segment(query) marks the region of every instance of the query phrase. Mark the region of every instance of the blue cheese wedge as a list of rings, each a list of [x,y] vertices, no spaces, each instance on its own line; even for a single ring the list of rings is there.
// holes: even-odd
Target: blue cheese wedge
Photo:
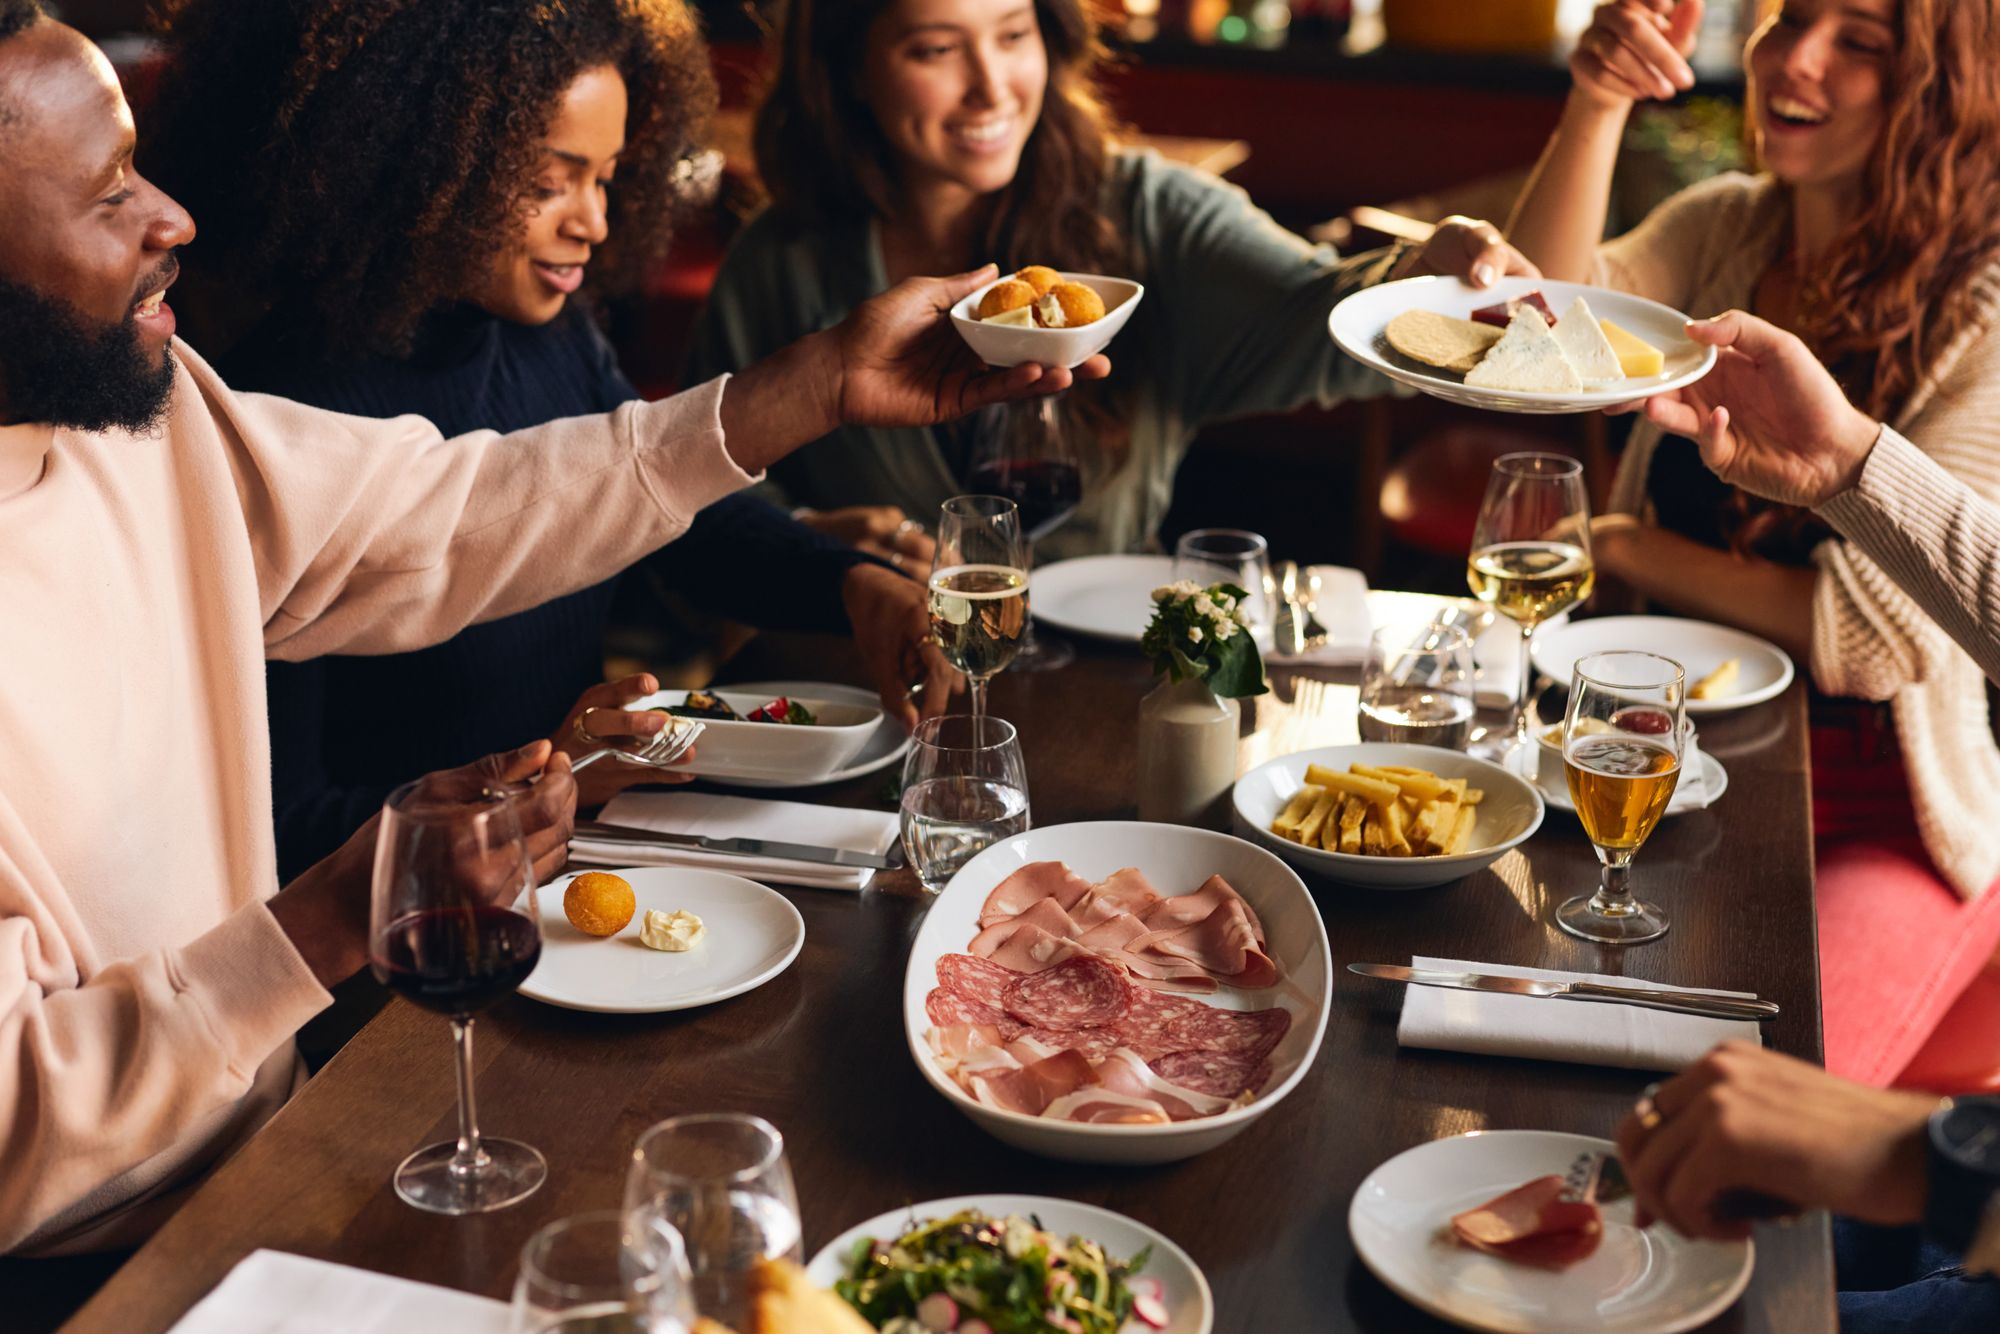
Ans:
[[[1600,327],[1583,297],[1578,296],[1564,312],[1553,330],[1554,340],[1586,387],[1618,382],[1625,378],[1619,357]]]
[[[705,934],[705,925],[699,916],[683,910],[668,912],[647,909],[643,918],[640,933],[640,941],[648,947],[666,952],[684,952],[690,950]]]
[[[1577,392],[1584,387],[1576,368],[1570,364],[1542,316],[1531,306],[1523,304],[1515,313],[1501,339],[1465,377],[1466,386],[1522,392]]]

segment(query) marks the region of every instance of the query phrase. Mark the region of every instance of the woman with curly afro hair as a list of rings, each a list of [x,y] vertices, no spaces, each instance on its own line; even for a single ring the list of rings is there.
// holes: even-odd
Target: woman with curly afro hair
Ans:
[[[155,177],[204,221],[185,257],[197,338],[223,339],[222,367],[232,383],[366,416],[423,413],[448,432],[515,427],[609,409],[636,396],[578,294],[617,288],[660,255],[714,99],[706,52],[680,0],[572,0],[498,5],[482,0],[180,0],[166,10],[169,59],[144,152]],[[287,875],[336,847],[408,777],[540,734],[579,754],[606,737],[659,730],[664,716],[622,710],[658,687],[649,675],[603,683],[603,641],[615,580],[412,654],[272,665],[268,679],[279,853]],[[893,567],[810,531],[765,502],[739,495],[712,506],[643,568],[706,610],[765,627],[853,633],[893,715],[914,724],[909,682],[928,675],[927,706],[942,709],[953,680],[926,638],[923,588]],[[590,805],[658,771],[607,763],[579,774],[580,801]]]

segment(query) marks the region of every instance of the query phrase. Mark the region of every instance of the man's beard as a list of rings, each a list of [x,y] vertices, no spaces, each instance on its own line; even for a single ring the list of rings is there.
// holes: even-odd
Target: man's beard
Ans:
[[[163,348],[156,358],[149,356],[132,319],[107,324],[94,319],[68,303],[19,284],[0,279],[0,406],[11,419],[92,432],[121,428],[135,432],[152,428],[162,417],[170,399],[174,370],[171,355]]]

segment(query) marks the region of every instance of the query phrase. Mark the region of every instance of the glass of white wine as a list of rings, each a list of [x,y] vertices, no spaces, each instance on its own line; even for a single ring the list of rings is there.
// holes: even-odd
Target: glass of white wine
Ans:
[[[1529,734],[1529,696],[1532,637],[1538,625],[1589,598],[1595,581],[1589,537],[1589,509],[1580,462],[1560,454],[1518,453],[1496,458],[1476,525],[1467,578],[1473,594],[1521,627],[1521,645],[1511,744],[1514,757],[1534,757]]]
[[[1581,938],[1608,944],[1637,944],[1664,935],[1671,924],[1658,906],[1634,899],[1627,885],[1631,861],[1659,821],[1677,784],[1684,752],[1684,670],[1679,663],[1647,652],[1623,651],[1586,655],[1574,665],[1562,747],[1570,797],[1601,861],[1601,883],[1595,895],[1573,897],[1558,908],[1555,920],[1562,929]]]
[[[948,662],[969,678],[973,716],[986,714],[986,686],[990,678],[1008,666],[1020,646],[1028,618],[1028,548],[1019,510],[1013,501],[997,496],[969,495],[948,499],[942,506],[929,589],[930,630]]]

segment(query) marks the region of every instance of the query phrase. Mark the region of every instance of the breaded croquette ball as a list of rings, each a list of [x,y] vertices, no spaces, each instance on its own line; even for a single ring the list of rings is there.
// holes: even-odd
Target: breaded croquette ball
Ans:
[[[1015,278],[1030,285],[1037,299],[1045,295],[1062,281],[1061,275],[1050,267],[1039,265],[1031,265],[1021,269],[1015,274]]]
[[[977,311],[978,319],[985,320],[1013,309],[1031,305],[1037,299],[1037,293],[1031,285],[1018,279],[1009,278],[1001,281],[988,290],[981,300]]]
[[[1060,282],[1050,290],[1046,297],[1037,305],[1036,319],[1046,327],[1076,327],[1094,322],[1105,315],[1106,309],[1100,296],[1091,288],[1075,282]],[[1055,312],[1048,309],[1052,305],[1060,310],[1060,319],[1053,318]]]

